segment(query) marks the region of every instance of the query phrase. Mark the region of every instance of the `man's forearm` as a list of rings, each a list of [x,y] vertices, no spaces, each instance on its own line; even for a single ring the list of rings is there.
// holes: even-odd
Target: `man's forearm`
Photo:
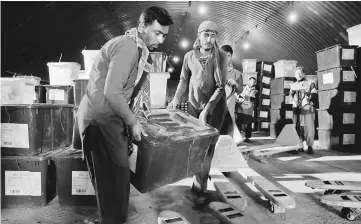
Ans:
[[[223,87],[218,87],[213,94],[206,106],[204,110],[209,114],[212,114],[213,112],[213,111],[218,103],[224,95],[225,91]]]
[[[185,92],[187,88],[188,84],[189,83],[184,80],[185,79],[180,79],[180,81],[177,87],[177,88],[174,98],[175,100],[180,101],[181,98]]]

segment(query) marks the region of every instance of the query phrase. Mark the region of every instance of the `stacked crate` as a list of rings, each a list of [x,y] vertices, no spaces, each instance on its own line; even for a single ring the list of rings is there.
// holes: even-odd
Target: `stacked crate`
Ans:
[[[66,146],[71,145],[72,141],[74,105],[44,104],[7,104],[1,106],[1,159],[2,167],[1,171],[2,195],[2,208],[16,206],[44,206],[56,196],[55,168],[50,158]]]
[[[270,86],[272,78],[274,78],[274,69],[273,62],[261,61],[257,63],[257,85],[258,95],[255,106],[257,109],[257,128],[259,131],[263,131],[270,132],[270,125],[269,114],[271,106],[270,93]]]
[[[2,208],[17,206],[27,207],[36,206],[44,206],[52,200],[58,193],[60,205],[96,205],[94,190],[87,191],[92,185],[84,191],[83,185],[89,185],[90,182],[86,165],[79,154],[75,155],[73,151],[67,156],[62,152],[67,152],[72,143],[73,131],[75,117],[74,111],[84,95],[88,80],[74,80],[74,86],[67,83],[58,83],[49,85],[39,82],[40,78],[34,77],[24,77],[28,83],[31,79],[38,81],[29,90],[25,91],[27,95],[33,98],[25,98],[19,94],[19,97],[10,96],[11,99],[18,99],[19,102],[2,100],[1,111],[1,159],[2,167],[1,172],[2,196]],[[23,87],[16,78],[12,80],[6,79],[1,79],[2,88],[14,88],[12,93],[24,93]],[[59,154],[63,154],[62,158],[54,160]]]
[[[320,51],[316,52],[318,69],[317,73],[318,83],[318,93],[319,109],[317,110],[319,127],[318,130],[319,139],[321,147],[327,149],[353,149],[356,145],[357,138],[356,134],[358,130],[357,124],[359,124],[357,106],[356,107],[358,90],[356,77],[360,75],[359,68],[357,68],[357,46],[345,45],[335,45]]]
[[[270,136],[276,138],[282,130],[285,125],[293,123],[292,120],[293,115],[292,106],[289,99],[290,86],[295,80],[294,76],[297,63],[297,61],[290,61],[282,60],[274,63],[275,69],[275,78],[271,80],[271,94],[270,98],[271,102],[270,118],[271,122],[270,127]]]

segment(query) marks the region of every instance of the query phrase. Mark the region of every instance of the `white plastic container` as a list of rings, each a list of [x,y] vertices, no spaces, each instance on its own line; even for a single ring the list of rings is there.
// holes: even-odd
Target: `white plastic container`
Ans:
[[[80,70],[78,74],[78,79],[89,79],[89,76],[86,75],[85,70]]]
[[[361,24],[354,26],[347,29],[349,42],[349,45],[359,45],[357,46],[361,47]]]
[[[36,85],[40,85],[41,78],[34,76],[16,76],[17,78],[26,79],[30,79],[35,81],[36,83]]]
[[[297,61],[289,60],[281,60],[274,63],[275,69],[275,78],[288,77],[294,77],[295,73],[295,70],[297,65]]]
[[[166,105],[167,82],[170,77],[170,75],[171,74],[163,72],[165,73],[150,73],[150,86],[151,104],[151,108],[164,108]]]
[[[100,51],[101,50],[83,50],[82,52],[84,60],[85,74],[86,77],[89,78],[92,67],[95,60],[97,56]]]
[[[19,78],[15,77],[13,78],[2,78],[0,79],[1,85],[1,103],[2,105],[13,104],[32,104],[34,100],[34,97],[36,100],[35,86],[37,82],[37,81],[33,79],[23,78]]]
[[[245,73],[252,72],[256,72],[256,65],[257,59],[244,59],[243,61],[242,59],[242,64],[244,74]]]
[[[80,64],[73,62],[51,62],[47,63],[49,69],[49,73],[50,85],[74,85],[73,79],[78,79],[79,71],[81,67]]]
[[[257,82],[257,72],[249,72],[247,73],[242,73],[243,85],[244,85],[248,84],[249,80],[250,77],[254,77],[256,80]]]

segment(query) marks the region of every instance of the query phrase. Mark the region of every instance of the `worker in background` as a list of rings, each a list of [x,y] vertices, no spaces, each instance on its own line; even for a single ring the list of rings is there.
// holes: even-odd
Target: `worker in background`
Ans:
[[[127,31],[124,35],[116,37],[108,41],[101,49],[94,62],[85,94],[79,106],[77,117],[77,127],[74,131],[74,147],[79,146],[79,140],[81,140],[83,150],[97,198],[100,223],[107,224],[118,224],[126,221],[128,214],[128,209],[130,185],[130,173],[128,159],[129,148],[128,141],[129,134],[137,141],[141,141],[141,134],[146,135],[134,114],[137,108],[140,91],[149,80],[148,73],[152,68],[149,52],[157,49],[159,45],[163,43],[168,33],[169,26],[173,24],[172,19],[167,11],[160,7],[153,6],[148,8],[141,14],[138,26]]]
[[[217,129],[222,134],[221,129],[227,113],[230,121],[231,119],[227,107],[225,95],[225,86],[227,74],[227,66],[228,62],[226,53],[218,47],[217,41],[218,33],[218,27],[213,21],[203,21],[198,28],[197,38],[193,46],[193,49],[185,54],[180,76],[180,80],[174,97],[167,108],[171,109],[175,109],[185,91],[189,86],[188,102],[188,113],[192,116],[199,119],[204,124],[208,124]],[[216,138],[210,145],[207,152],[207,157],[202,165],[201,170],[197,173],[193,179],[193,183],[192,190],[196,195],[198,199],[196,202],[196,208],[202,207],[208,203],[209,196],[206,191],[211,162],[214,153],[215,145],[219,138]]]
[[[254,105],[257,93],[258,92],[255,87],[256,85],[256,78],[252,77],[250,77],[248,81],[248,84],[245,85],[241,94],[237,94],[235,99],[237,104],[236,109],[237,113],[236,114],[236,123],[239,128],[244,132],[245,138],[244,142],[250,142],[250,140],[252,132],[252,125],[254,109]]]
[[[301,141],[301,151],[303,148],[303,141],[306,141],[308,148],[308,153],[311,154],[313,153],[313,147],[315,132],[315,105],[317,98],[317,94],[316,85],[314,81],[308,80],[305,78],[304,67],[297,67],[295,71],[295,77],[297,81],[291,85],[290,93],[289,97],[291,102],[293,106],[293,123],[300,137]]]
[[[224,45],[220,48],[227,53],[228,63],[225,91],[227,99],[227,104],[233,124],[233,131],[238,131],[236,130],[237,126],[235,124],[235,105],[236,107],[235,98],[235,94],[231,95],[234,91],[239,94],[242,93],[243,87],[243,81],[241,72],[235,69],[234,68],[232,62],[233,50],[231,46],[229,45]],[[234,140],[237,142],[235,138],[234,134],[232,137],[234,136]]]

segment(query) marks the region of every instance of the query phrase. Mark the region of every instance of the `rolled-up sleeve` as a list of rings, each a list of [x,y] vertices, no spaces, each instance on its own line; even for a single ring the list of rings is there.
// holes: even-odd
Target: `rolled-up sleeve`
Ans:
[[[104,90],[104,94],[106,99],[109,104],[110,108],[119,116],[123,119],[126,124],[130,126],[136,124],[137,120],[130,110],[126,99],[124,90],[123,88],[126,84],[132,69],[136,65],[138,52],[136,48],[132,45],[131,45],[125,43],[114,47],[111,53],[109,67],[105,84]]]

